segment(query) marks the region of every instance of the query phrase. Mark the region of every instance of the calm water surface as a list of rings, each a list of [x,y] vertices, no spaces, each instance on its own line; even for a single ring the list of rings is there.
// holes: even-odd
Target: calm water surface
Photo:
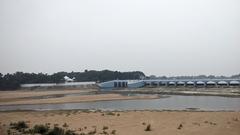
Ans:
[[[147,110],[145,109],[152,110],[180,110],[193,109],[209,111],[218,111],[222,110],[229,111],[240,111],[240,98],[223,97],[211,96],[188,96],[172,95],[167,98],[154,99],[138,100],[132,100],[98,101],[94,102],[76,103],[53,104],[28,105],[14,105],[0,106],[0,111],[21,110],[59,110],[82,109],[92,109],[97,110],[95,109],[106,110]]]

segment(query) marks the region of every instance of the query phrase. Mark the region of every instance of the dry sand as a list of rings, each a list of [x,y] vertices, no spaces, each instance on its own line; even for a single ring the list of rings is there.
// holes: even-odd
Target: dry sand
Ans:
[[[110,115],[106,112],[89,112],[73,111],[52,111],[36,112],[32,111],[24,112],[0,112],[0,125],[1,123],[0,134],[5,135],[5,132],[10,122],[16,122],[21,120],[28,121],[31,126],[35,124],[40,124],[51,123],[51,127],[55,124],[59,124],[60,127],[65,123],[69,124],[69,129],[75,130],[79,133],[84,132],[86,133],[93,130],[96,125],[98,135],[102,130],[103,126],[106,126],[110,129],[106,130],[109,134],[112,130],[116,130],[116,135],[240,135],[240,112],[173,112],[141,111],[118,112],[114,112],[115,115]],[[151,123],[152,131],[144,131],[147,125]],[[182,128],[178,130],[179,124],[182,124]],[[80,127],[84,131],[79,131]],[[146,122],[146,125],[142,124]],[[84,127],[88,127],[85,130]]]
[[[79,90],[73,90],[69,89],[63,90],[56,89],[58,90],[22,90],[6,91],[0,91],[0,99],[4,99],[19,98],[27,97],[40,96],[52,95],[59,94],[66,94],[83,93],[92,92],[97,91],[97,89],[93,89]]]
[[[1,91],[0,94],[0,105],[9,105],[28,104],[47,104],[66,103],[84,102],[97,101],[117,100],[124,100],[143,99],[153,99],[160,98],[156,95],[147,95],[129,96],[125,96],[118,94],[100,94],[80,95],[72,95],[60,97],[42,98],[35,98],[33,97],[46,96],[51,96],[65,94],[79,94],[83,93],[87,94],[89,92],[96,92],[96,90],[88,89],[90,90],[57,90],[51,91],[53,90],[41,91]]]

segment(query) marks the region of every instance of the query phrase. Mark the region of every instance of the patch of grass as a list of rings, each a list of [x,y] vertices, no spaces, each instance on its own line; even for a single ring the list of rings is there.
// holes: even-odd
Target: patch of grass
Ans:
[[[70,130],[67,130],[65,133],[65,135],[77,135],[74,131]]]
[[[179,129],[179,130],[183,128],[183,126],[184,125],[180,124],[177,129]]]
[[[7,134],[10,135],[16,134],[17,135],[33,135],[37,134],[42,135],[78,135],[75,131],[69,130],[65,130],[62,128],[58,127],[57,128],[58,124],[54,124],[54,128],[52,129],[50,129],[50,123],[46,123],[45,125],[34,125],[34,127],[30,129],[26,130],[24,130],[28,128],[28,126],[25,121],[20,121],[16,123],[10,123],[10,128],[14,130],[12,132],[9,128],[9,130],[7,130]],[[65,122],[63,126],[64,127],[68,127],[68,126]],[[17,131],[19,132],[16,132]]]
[[[64,129],[57,127],[55,127],[49,131],[46,135],[64,135]]]
[[[152,131],[151,127],[151,123],[150,125],[149,123],[145,129],[145,131]]]
[[[95,135],[97,132],[95,128],[93,131],[88,132],[88,135]]]
[[[7,132],[8,135],[11,135],[11,130],[8,129]]]
[[[47,123],[44,125],[48,125],[46,126],[50,127],[51,123]]]
[[[63,126],[64,128],[68,128],[70,126],[66,124],[68,123],[64,123]]]
[[[15,129],[19,131],[23,131],[29,127],[26,123],[25,121],[20,121],[16,123],[10,123],[10,127],[13,129]]]
[[[30,129],[26,131],[23,133],[26,134],[34,135],[34,129]]]
[[[109,135],[107,134],[109,133],[104,130],[102,133],[102,134],[107,135]]]
[[[115,113],[113,112],[107,112],[106,115],[110,115],[115,116]]]
[[[33,129],[34,133],[44,134],[48,132],[49,131],[49,127],[46,125],[35,125]]]
[[[112,129],[111,134],[115,135],[116,134],[116,130],[113,130]]]
[[[105,130],[110,129],[106,126],[103,126],[103,130]]]

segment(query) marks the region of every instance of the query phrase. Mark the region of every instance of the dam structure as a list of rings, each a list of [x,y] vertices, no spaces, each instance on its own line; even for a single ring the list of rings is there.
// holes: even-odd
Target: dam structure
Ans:
[[[240,79],[155,79],[157,80],[152,79],[149,80],[114,80],[101,83],[98,84],[99,87],[103,89],[107,88],[111,89],[124,88],[132,88],[151,87],[240,87]]]

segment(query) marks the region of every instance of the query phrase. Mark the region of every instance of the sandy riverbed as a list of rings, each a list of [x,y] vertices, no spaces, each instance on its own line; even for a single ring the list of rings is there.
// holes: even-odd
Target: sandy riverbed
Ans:
[[[0,134],[5,135],[7,129],[10,122],[15,122],[23,120],[25,121],[29,121],[29,125],[51,123],[51,127],[55,124],[59,124],[60,127],[65,123],[69,124],[69,129],[76,130],[77,133],[85,132],[86,133],[93,130],[93,126],[97,128],[97,135],[102,131],[103,126],[107,126],[109,128],[107,131],[109,134],[112,130],[116,130],[116,135],[194,135],[240,135],[240,112],[173,112],[141,111],[118,112],[114,112],[115,115],[110,115],[105,112],[89,112],[73,111],[52,111],[36,112],[32,111],[22,112],[0,112],[0,125],[1,123]],[[151,124],[152,130],[148,132],[143,130],[146,128],[147,124]],[[182,128],[178,130],[179,124],[182,124]],[[84,130],[79,131],[80,127]],[[84,127],[88,127],[85,130]]]
[[[0,105],[8,105],[29,104],[46,104],[67,103],[84,102],[97,101],[118,100],[123,100],[144,99],[153,99],[160,98],[156,95],[146,95],[128,96],[124,96],[120,94],[95,94],[93,93],[98,91],[91,89],[87,90],[57,90],[37,91],[31,91],[27,90],[23,91],[1,91],[0,94]],[[73,94],[69,96],[60,96],[59,98],[59,95],[63,95],[66,94]],[[40,96],[53,96],[49,98],[43,98]],[[76,94],[78,95],[73,95]]]

